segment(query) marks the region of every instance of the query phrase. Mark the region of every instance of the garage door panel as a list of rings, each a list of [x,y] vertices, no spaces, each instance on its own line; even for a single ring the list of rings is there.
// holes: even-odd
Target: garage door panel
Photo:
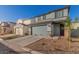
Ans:
[[[32,27],[32,34],[35,35],[48,35],[47,28],[47,26],[35,26],[37,27]]]

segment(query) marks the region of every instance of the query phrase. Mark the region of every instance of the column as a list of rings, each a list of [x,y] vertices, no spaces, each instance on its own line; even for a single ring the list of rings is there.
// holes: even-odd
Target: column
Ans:
[[[53,36],[52,35],[51,31],[52,32],[51,30],[52,26],[50,22],[48,25],[47,23],[47,29],[49,36]]]

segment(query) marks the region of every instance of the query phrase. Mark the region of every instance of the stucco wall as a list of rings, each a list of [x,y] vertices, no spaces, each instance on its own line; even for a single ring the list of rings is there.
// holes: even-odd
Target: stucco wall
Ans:
[[[18,23],[16,24],[23,23],[23,20],[19,19],[15,22]]]
[[[46,19],[53,18],[55,18],[55,12],[51,12],[53,13],[50,13],[46,15]]]
[[[30,19],[22,20],[24,19],[19,19],[19,21],[18,19],[16,23],[19,24],[25,24],[26,25],[31,24],[31,20]]]
[[[68,16],[68,9],[64,9],[63,12],[64,10],[64,16]]]
[[[28,26],[24,26],[24,34],[28,35],[29,33],[29,27]]]
[[[31,24],[31,20],[24,20],[23,24],[27,25]]]
[[[16,35],[23,35],[23,29],[21,28],[16,28],[15,31],[16,31]]]
[[[52,24],[51,27],[51,34],[53,37],[54,33],[54,24]]]
[[[22,24],[18,24],[14,27],[15,33],[15,34],[20,35],[30,34],[29,33],[29,31],[28,26],[20,25]]]
[[[67,8],[65,9],[64,9],[57,11],[45,14],[38,17],[35,17],[33,21],[32,19],[32,22],[38,22],[44,20],[44,21],[46,20],[53,19],[51,20],[55,19],[55,17],[56,15],[55,16],[56,12],[63,11],[63,16],[68,16],[68,8]],[[46,16],[46,19],[43,19],[43,16]],[[40,20],[37,19],[40,17]],[[60,19],[58,18],[56,18],[56,19]],[[62,16],[62,18],[63,18],[63,17]]]

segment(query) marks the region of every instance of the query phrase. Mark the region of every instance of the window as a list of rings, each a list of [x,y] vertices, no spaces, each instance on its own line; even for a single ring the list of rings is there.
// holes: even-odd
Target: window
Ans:
[[[42,20],[41,19],[41,17],[38,17],[38,21]]]
[[[4,28],[4,32],[6,32],[6,28]]]
[[[64,16],[63,15],[63,11],[59,11],[55,13],[56,15],[55,16],[56,18]]]
[[[46,15],[44,15],[43,18],[43,20],[46,20]]]
[[[35,23],[35,19],[36,20],[34,17],[31,21],[33,22],[31,23]]]

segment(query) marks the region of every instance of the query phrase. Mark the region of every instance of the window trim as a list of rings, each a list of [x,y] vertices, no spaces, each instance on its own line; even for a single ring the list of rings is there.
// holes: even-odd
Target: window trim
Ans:
[[[46,20],[46,15],[43,15],[43,20]]]
[[[59,18],[64,16],[64,11],[62,10],[55,12],[55,18]],[[63,15],[59,16],[61,12],[63,13],[61,14]]]

